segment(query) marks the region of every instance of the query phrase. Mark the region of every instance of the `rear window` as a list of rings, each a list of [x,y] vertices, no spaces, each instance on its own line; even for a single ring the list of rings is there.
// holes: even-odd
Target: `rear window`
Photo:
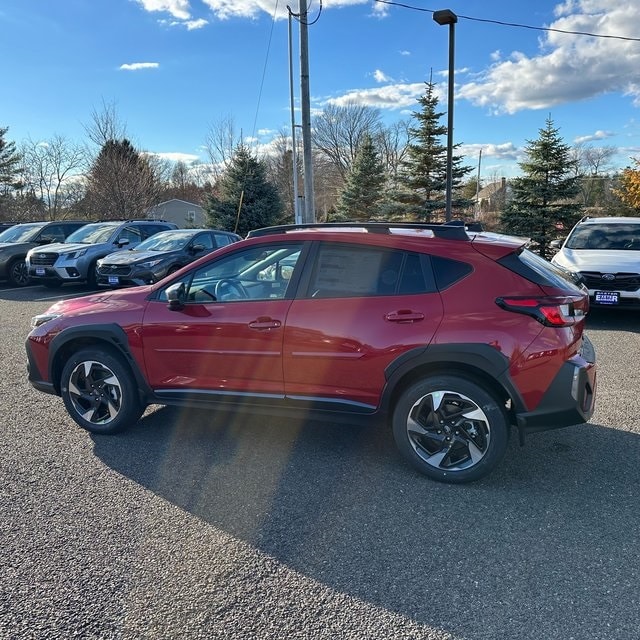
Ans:
[[[498,261],[501,265],[535,283],[542,286],[550,286],[562,289],[573,289],[578,292],[583,291],[579,285],[577,278],[567,271],[549,262],[540,256],[527,249],[523,249],[518,253],[514,253],[501,259]]]

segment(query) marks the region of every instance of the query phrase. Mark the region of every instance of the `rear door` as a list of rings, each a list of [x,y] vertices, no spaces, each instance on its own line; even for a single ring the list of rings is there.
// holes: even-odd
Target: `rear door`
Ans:
[[[440,296],[436,289],[428,255],[380,247],[323,242],[317,245],[299,292],[290,309],[284,334],[284,381],[286,397],[370,408],[377,407],[385,381],[384,370],[387,365],[409,349],[428,345],[441,321],[443,312]]]

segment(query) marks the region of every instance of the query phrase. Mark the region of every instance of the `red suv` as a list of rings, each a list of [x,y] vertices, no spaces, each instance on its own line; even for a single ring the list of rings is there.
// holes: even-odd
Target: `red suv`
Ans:
[[[155,284],[58,302],[34,320],[27,342],[30,383],[39,390],[61,396],[71,417],[84,429],[105,435],[135,424],[148,404],[189,405],[352,422],[387,417],[400,452],[416,469],[438,481],[465,482],[481,478],[496,466],[506,450],[511,424],[517,427],[522,441],[525,433],[586,422],[593,413],[596,385],[595,353],[583,330],[589,302],[587,290],[557,268],[525,248],[521,239],[469,230],[459,224],[431,225],[372,223],[280,226],[251,232],[246,239],[208,255]]]

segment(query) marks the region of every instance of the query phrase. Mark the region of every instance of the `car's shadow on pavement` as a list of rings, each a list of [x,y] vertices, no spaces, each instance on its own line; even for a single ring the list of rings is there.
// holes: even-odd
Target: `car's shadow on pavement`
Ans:
[[[594,329],[600,329],[612,331],[631,331],[637,333],[640,329],[640,324],[638,320],[640,309],[636,310],[619,310],[613,309],[591,308],[588,314],[586,324],[587,331]]]
[[[334,589],[462,638],[636,638],[640,622],[637,597],[640,569],[638,554],[640,464],[640,438],[635,434],[590,424],[530,436],[526,447],[520,449],[514,436],[501,467],[484,481],[462,486],[438,484],[413,472],[399,457],[388,429],[232,415],[218,416],[208,412],[163,408],[147,414],[137,427],[116,437],[93,436],[96,455],[110,467],[182,509],[253,546],[295,570]]]

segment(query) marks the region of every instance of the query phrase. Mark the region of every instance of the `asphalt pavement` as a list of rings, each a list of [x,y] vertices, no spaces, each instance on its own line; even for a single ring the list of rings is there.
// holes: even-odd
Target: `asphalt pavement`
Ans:
[[[597,411],[589,424],[530,436],[522,449],[514,436],[504,462],[488,479],[466,486],[441,485],[415,473],[399,458],[389,430],[151,407],[136,427],[115,437],[93,436],[75,426],[58,398],[35,392],[27,382],[24,344],[31,318],[60,297],[83,293],[82,288],[53,291],[38,287],[16,290],[0,287],[0,639],[211,639],[630,640],[640,638],[640,393],[638,314],[627,312],[593,312],[587,326],[599,359]]]

